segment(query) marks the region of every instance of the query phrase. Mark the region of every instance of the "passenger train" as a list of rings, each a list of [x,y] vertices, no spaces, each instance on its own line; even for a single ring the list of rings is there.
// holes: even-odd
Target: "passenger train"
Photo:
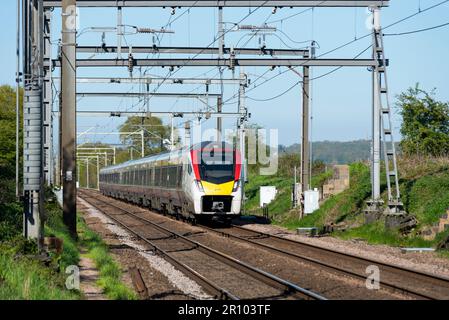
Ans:
[[[99,187],[102,194],[116,198],[126,200],[147,207],[195,221],[201,218],[224,218],[228,220],[240,214],[241,210],[242,191],[241,178],[241,159],[240,152],[228,143],[207,141],[193,146],[125,162],[121,164],[107,167],[100,170],[100,182]]]

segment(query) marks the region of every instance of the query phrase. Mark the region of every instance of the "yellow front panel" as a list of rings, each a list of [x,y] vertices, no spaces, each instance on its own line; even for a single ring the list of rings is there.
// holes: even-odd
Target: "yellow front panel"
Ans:
[[[206,195],[231,195],[234,184],[234,181],[230,181],[222,184],[215,184],[204,181],[201,181],[204,191]]]

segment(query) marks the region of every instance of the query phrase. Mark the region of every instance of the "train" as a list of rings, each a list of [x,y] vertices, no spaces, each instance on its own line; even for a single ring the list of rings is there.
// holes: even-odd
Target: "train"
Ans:
[[[194,145],[190,147],[186,147],[102,168],[99,173],[100,182],[99,186],[100,192],[104,195],[123,200],[194,222],[206,219],[217,219],[229,221],[240,215],[242,198],[242,168],[240,151],[229,143],[221,142],[206,141]]]

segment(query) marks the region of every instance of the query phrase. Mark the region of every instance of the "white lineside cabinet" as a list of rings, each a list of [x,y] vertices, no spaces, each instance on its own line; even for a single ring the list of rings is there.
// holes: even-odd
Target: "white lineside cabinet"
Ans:
[[[260,207],[262,207],[265,205],[267,205],[273,201],[277,193],[276,187],[274,186],[261,186],[260,189]]]
[[[315,210],[319,209],[319,193],[318,189],[315,188],[314,190],[309,190],[304,192],[304,211],[305,215],[313,213]]]

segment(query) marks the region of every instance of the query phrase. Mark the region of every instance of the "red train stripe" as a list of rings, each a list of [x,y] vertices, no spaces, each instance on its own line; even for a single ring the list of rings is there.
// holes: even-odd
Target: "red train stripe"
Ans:
[[[199,167],[198,167],[200,159],[198,159],[198,151],[194,150],[191,150],[191,157],[193,169],[195,176],[196,180],[201,180],[200,178]]]
[[[241,156],[239,151],[237,150],[235,150],[235,181],[239,180],[240,179],[241,169]]]

